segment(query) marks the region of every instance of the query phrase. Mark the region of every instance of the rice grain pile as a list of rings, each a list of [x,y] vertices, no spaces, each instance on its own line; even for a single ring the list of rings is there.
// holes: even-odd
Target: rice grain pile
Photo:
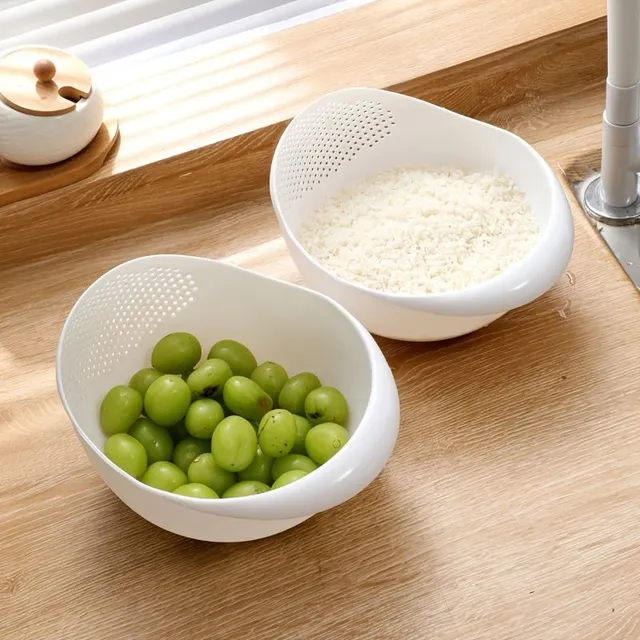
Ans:
[[[459,170],[429,170],[422,168],[404,168],[377,174],[348,192],[343,192],[329,200],[313,214],[302,229],[299,238],[301,243],[324,267],[343,278],[377,290],[408,294],[419,294],[454,291],[491,279],[530,252],[538,240],[539,228],[530,208],[512,180],[502,175],[489,173],[465,173]]]

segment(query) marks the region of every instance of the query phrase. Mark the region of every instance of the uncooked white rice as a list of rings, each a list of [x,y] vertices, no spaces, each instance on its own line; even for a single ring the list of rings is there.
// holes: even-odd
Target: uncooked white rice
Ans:
[[[467,173],[454,169],[428,170],[424,168],[401,168],[375,175],[348,192],[343,192],[330,199],[314,213],[301,230],[299,241],[325,268],[344,278],[377,290],[409,294],[420,294],[459,290],[492,278],[528,254],[537,242],[539,233],[538,225],[522,194],[510,178],[494,173]]]

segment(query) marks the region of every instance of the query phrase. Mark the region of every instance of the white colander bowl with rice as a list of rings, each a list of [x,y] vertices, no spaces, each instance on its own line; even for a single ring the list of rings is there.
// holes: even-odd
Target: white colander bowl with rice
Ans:
[[[571,256],[574,235],[571,211],[559,181],[542,157],[527,143],[513,133],[419,100],[388,91],[362,88],[351,88],[328,94],[305,109],[290,123],[277,145],[271,169],[270,187],[274,208],[288,248],[305,282],[311,287],[331,297],[353,313],[372,333],[386,337],[414,341],[434,341],[464,335],[487,325],[511,310],[532,302],[551,288],[567,267]],[[302,233],[314,213],[338,194],[363,183],[372,176],[405,167],[428,167],[435,171],[450,167],[468,173],[498,173],[514,182],[534,218],[538,233],[527,253],[492,277],[457,289],[430,293],[407,293],[381,290],[338,274],[312,255],[301,240]]]

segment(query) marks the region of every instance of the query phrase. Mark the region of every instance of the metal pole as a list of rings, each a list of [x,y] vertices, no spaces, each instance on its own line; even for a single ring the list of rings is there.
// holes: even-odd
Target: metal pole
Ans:
[[[601,172],[602,186],[602,199],[608,207],[625,207],[634,203],[638,197],[638,179],[637,175],[639,152],[638,122],[640,114],[640,0],[608,0],[607,13],[608,41],[608,75],[606,89],[606,105],[603,117],[602,164]]]

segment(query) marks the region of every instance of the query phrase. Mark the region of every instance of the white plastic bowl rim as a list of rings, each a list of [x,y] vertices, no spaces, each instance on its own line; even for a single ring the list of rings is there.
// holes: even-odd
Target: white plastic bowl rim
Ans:
[[[572,251],[574,232],[571,212],[565,195],[557,178],[549,166],[535,149],[516,134],[490,124],[465,116],[423,100],[384,90],[361,87],[353,87],[328,93],[302,110],[296,118],[316,109],[321,105],[336,99],[354,97],[375,100],[391,96],[396,100],[419,102],[427,116],[429,110],[447,113],[449,117],[472,123],[477,127],[489,129],[516,140],[527,148],[545,179],[545,187],[551,190],[552,205],[548,222],[541,231],[537,244],[528,255],[490,280],[457,291],[425,294],[405,294],[379,291],[345,279],[328,270],[301,245],[282,213],[275,186],[275,174],[287,130],[296,120],[291,121],[279,141],[274,154],[270,177],[272,202],[280,223],[285,230],[290,240],[307,259],[340,286],[346,286],[388,302],[408,308],[444,315],[477,316],[500,314],[532,302],[551,288],[557,279],[557,274],[567,267]]]
[[[399,399],[393,382],[394,398],[389,398],[389,379],[385,379],[385,373],[393,380],[390,370],[376,343],[364,327],[345,309],[323,294],[304,288],[309,295],[318,296],[337,309],[347,318],[365,345],[371,364],[371,386],[369,400],[359,425],[355,426],[349,440],[333,458],[296,482],[266,493],[236,498],[204,499],[178,495],[145,485],[117,467],[78,425],[66,400],[62,383],[60,365],[62,349],[69,319],[64,323],[57,350],[56,369],[57,387],[63,406],[81,440],[106,464],[119,474],[146,491],[178,504],[203,512],[225,517],[272,520],[283,518],[305,517],[336,506],[352,498],[368,485],[382,470],[394,447],[398,432],[399,414]],[[219,263],[227,268],[239,270],[263,280],[276,280],[279,286],[304,289],[298,285],[275,279],[241,267],[206,258],[168,254],[142,257],[121,264],[108,271],[90,285],[74,304],[68,318],[86,296],[91,296],[92,290],[99,287],[101,282],[131,263],[149,259],[176,258]],[[361,453],[370,447],[372,442],[389,452],[375,469],[360,470],[357,461],[361,459]],[[395,426],[377,418],[388,410],[390,399],[397,418]],[[378,352],[385,368],[374,365],[370,358]]]

